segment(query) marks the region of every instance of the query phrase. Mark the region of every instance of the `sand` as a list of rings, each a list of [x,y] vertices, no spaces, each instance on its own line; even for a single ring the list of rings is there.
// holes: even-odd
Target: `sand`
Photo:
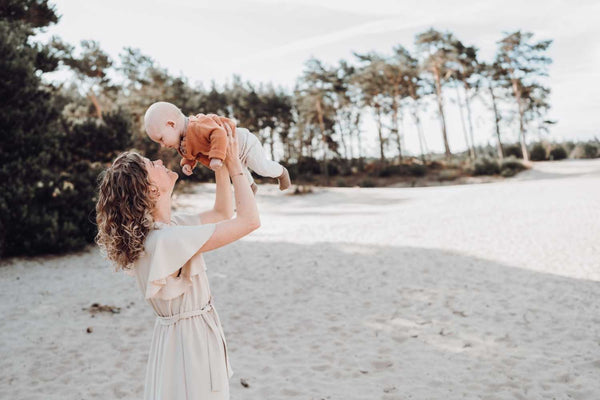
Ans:
[[[317,188],[314,194],[288,197],[272,185],[260,184],[258,198],[262,227],[243,240],[205,255],[211,287],[228,342],[234,375],[231,380],[232,399],[598,399],[600,388],[600,160],[534,163],[534,169],[502,182],[471,185],[412,188]],[[65,256],[6,260],[0,267],[0,399],[140,399],[143,392],[143,381],[154,318],[132,278],[112,271],[93,246],[85,251]],[[203,184],[174,199],[178,210],[189,212],[208,209],[214,198],[214,185]],[[88,308],[94,303],[120,307],[120,313],[99,312],[93,317]]]

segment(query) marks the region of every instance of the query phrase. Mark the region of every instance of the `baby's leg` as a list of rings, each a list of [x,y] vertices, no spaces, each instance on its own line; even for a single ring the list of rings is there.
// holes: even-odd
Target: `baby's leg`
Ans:
[[[267,158],[265,151],[256,136],[250,133],[248,137],[247,150],[246,165],[254,172],[261,176],[266,177],[276,178],[282,175],[283,171],[283,167],[278,163]]]

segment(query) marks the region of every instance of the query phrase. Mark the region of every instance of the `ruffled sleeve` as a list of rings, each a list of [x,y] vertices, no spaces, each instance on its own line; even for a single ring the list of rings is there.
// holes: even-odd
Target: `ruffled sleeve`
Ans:
[[[177,213],[172,215],[171,220],[174,224],[179,225],[202,225],[200,214],[198,213],[193,214],[183,213]]]
[[[215,229],[215,224],[203,224],[205,225],[182,226],[167,226],[154,231],[152,235],[146,238],[145,249],[149,268],[145,295],[145,299],[153,298],[167,300],[177,297],[183,293],[192,283],[191,276],[198,274],[204,267],[204,262],[201,254],[197,252],[211,236]],[[169,276],[184,266],[180,277]]]

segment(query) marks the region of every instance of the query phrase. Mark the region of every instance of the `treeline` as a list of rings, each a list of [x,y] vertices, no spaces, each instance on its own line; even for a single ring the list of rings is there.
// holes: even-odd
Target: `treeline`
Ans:
[[[117,60],[111,60],[96,41],[84,41],[76,48],[55,38],[49,46],[59,63],[75,72],[76,80],[68,87],[73,103],[70,118],[91,117],[102,119],[102,112],[122,108],[130,113],[137,138],[135,144],[150,152],[156,151],[152,143],[144,141],[140,119],[146,107],[154,101],[163,100],[175,103],[186,113],[211,112],[235,118],[239,124],[258,134],[270,150],[273,158],[280,158],[286,162],[299,162],[303,157],[316,158],[326,166],[328,159],[364,159],[366,152],[364,146],[366,132],[361,129],[362,118],[369,112],[375,120],[380,162],[385,163],[396,158],[401,162],[406,152],[403,145],[406,134],[400,127],[403,118],[411,122],[418,137],[420,157],[424,163],[430,152],[426,143],[432,135],[441,135],[446,158],[452,156],[448,138],[446,98],[456,101],[460,115],[462,132],[471,160],[477,156],[471,103],[477,98],[489,107],[489,120],[493,122],[498,158],[505,157],[503,139],[506,133],[512,134],[513,120],[517,119],[519,142],[524,159],[529,160],[527,135],[529,128],[544,129],[554,122],[547,119],[549,88],[543,84],[551,58],[546,54],[552,40],[534,41],[533,34],[519,31],[507,34],[498,41],[498,48],[493,62],[479,60],[477,47],[465,44],[451,33],[430,29],[415,36],[415,52],[411,53],[405,46],[398,45],[388,54],[377,53],[355,54],[353,60],[341,60],[335,65],[326,65],[318,59],[309,59],[291,94],[267,84],[258,86],[234,76],[231,83],[218,87],[213,83],[209,88],[192,86],[185,77],[172,75],[153,60],[136,49],[125,48]],[[435,104],[440,125],[440,132],[424,132],[421,120],[429,102]],[[283,150],[282,157],[276,157],[276,147]]]

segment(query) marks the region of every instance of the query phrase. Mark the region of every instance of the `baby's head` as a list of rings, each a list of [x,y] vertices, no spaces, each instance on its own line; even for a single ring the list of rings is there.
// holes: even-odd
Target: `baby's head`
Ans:
[[[146,132],[150,139],[164,147],[178,149],[180,144],[185,122],[185,117],[178,107],[168,102],[155,102],[147,110],[144,117],[144,124]]]

